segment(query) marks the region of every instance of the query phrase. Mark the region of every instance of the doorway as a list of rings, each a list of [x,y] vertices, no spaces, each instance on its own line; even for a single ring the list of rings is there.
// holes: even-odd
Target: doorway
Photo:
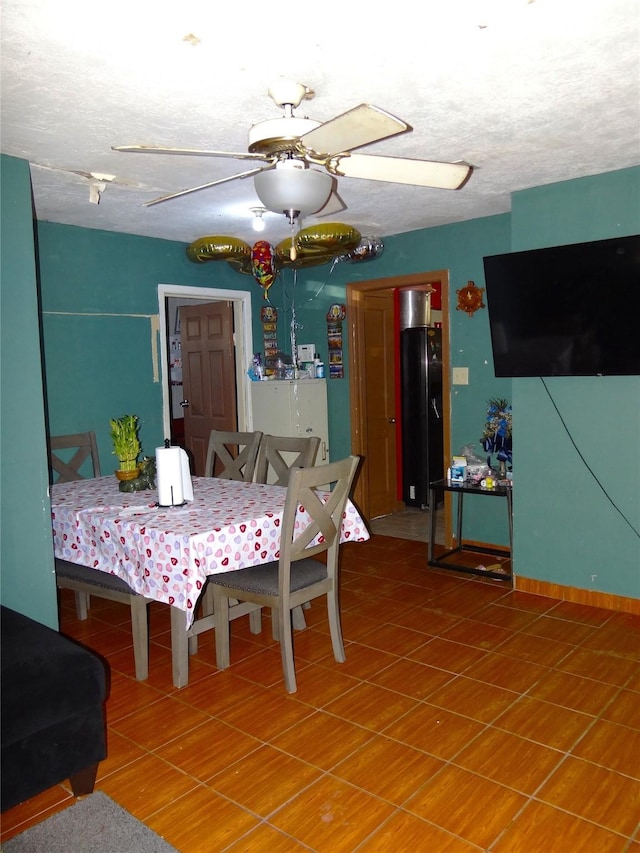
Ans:
[[[399,445],[396,433],[398,421],[398,368],[399,350],[396,335],[389,335],[389,322],[398,327],[394,296],[401,289],[440,291],[442,311],[443,395],[443,439],[445,460],[451,456],[449,319],[448,312],[449,276],[446,270],[428,272],[347,284],[347,321],[349,325],[349,354],[352,451],[364,459],[354,490],[354,498],[366,519],[395,512],[404,506],[398,495],[398,457],[393,458],[390,450],[380,453],[380,434],[386,423],[388,431],[385,441],[389,445],[392,434],[394,449]],[[445,537],[450,538],[450,504],[445,500]],[[375,374],[384,365],[385,377],[383,381]],[[372,321],[372,306],[382,314]],[[371,296],[387,294],[386,299],[373,301]],[[372,330],[380,332],[372,341]]]
[[[246,370],[250,362],[252,350],[251,295],[250,291],[240,291],[210,288],[200,288],[177,285],[158,285],[158,292],[160,325],[160,352],[163,411],[163,433],[166,439],[172,437],[172,410],[169,341],[176,330],[170,320],[169,300],[174,300],[181,305],[193,305],[217,302],[228,302],[232,305],[233,317],[235,356],[235,385],[237,389],[237,416],[238,430],[247,431],[253,430],[253,417],[249,389],[249,381]]]

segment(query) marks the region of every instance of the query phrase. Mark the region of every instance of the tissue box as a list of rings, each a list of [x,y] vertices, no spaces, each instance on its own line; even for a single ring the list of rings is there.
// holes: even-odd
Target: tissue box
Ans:
[[[454,456],[453,459],[451,469],[451,483],[463,483],[466,481],[467,469],[467,461],[465,457],[459,456]]]

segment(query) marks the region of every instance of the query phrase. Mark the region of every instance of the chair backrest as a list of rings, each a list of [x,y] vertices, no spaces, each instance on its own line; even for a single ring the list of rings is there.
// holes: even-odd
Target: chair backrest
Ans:
[[[61,483],[84,479],[86,477],[79,472],[86,460],[90,458],[93,470],[93,477],[101,476],[100,465],[96,439],[94,431],[90,431],[82,433],[54,436],[50,437],[49,446],[49,454],[52,483]],[[75,452],[67,462],[65,458],[68,454],[59,455],[58,451],[71,450],[75,449]]]
[[[218,478],[251,482],[253,478],[258,452],[263,433],[259,431],[249,432],[238,432],[211,430],[204,472],[204,476],[213,476]]]
[[[259,483],[271,483],[276,485],[287,486],[289,482],[291,470],[295,467],[306,468],[314,466],[320,443],[320,438],[316,436],[302,437],[293,437],[269,435],[265,435],[261,443],[256,467],[255,480]]]
[[[342,460],[325,465],[292,469],[287,489],[280,541],[279,571],[280,595],[288,588],[291,563],[327,551],[327,569],[330,576],[335,575],[337,570],[342,520],[346,503],[350,493],[354,477],[360,460],[360,456],[350,456]],[[304,511],[311,521],[306,525],[296,525],[296,518],[299,511]],[[325,489],[328,482],[334,485],[330,492]]]

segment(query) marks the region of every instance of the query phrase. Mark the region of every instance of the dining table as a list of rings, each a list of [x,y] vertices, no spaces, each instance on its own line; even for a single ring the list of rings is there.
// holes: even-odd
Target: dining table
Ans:
[[[215,613],[196,617],[197,606],[208,576],[278,560],[281,526],[287,487],[209,477],[193,477],[193,500],[178,506],[159,506],[157,489],[133,492],[120,492],[118,480],[112,475],[51,485],[51,511],[55,557],[116,575],[123,580],[139,595],[171,606],[172,683],[179,689],[188,683],[189,661],[189,638],[215,627]],[[366,541],[370,536],[366,524],[355,505],[349,500],[343,513],[340,543]],[[299,525],[310,522],[302,506],[298,508]]]

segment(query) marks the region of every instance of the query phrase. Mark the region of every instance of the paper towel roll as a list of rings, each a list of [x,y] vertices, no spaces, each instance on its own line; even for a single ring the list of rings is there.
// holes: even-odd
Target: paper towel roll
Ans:
[[[173,506],[182,504],[184,500],[182,465],[181,447],[156,448],[156,477],[158,492],[158,505],[163,506]]]
[[[190,470],[189,459],[185,450],[179,447],[181,456],[182,479],[183,497],[184,501],[193,501],[193,487]]]

